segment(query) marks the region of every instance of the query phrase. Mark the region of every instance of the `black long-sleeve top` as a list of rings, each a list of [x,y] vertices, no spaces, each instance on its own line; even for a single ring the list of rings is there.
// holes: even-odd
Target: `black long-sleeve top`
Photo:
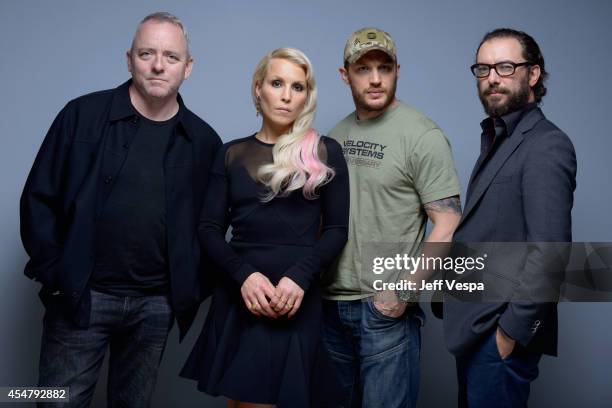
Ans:
[[[306,291],[323,270],[342,250],[347,238],[349,207],[349,185],[347,167],[339,143],[324,136],[319,144],[319,156],[335,173],[330,182],[317,189],[318,198],[311,200],[305,198],[301,190],[292,192],[288,197],[276,197],[269,202],[263,202],[261,198],[266,192],[265,186],[257,181],[257,170],[262,164],[271,163],[273,146],[251,136],[227,143],[219,150],[212,169],[208,188],[199,224],[199,235],[203,248],[217,266],[237,284],[241,285],[250,274],[258,271],[269,277],[274,284],[285,275]],[[229,243],[225,239],[227,229],[231,224],[233,237]]]

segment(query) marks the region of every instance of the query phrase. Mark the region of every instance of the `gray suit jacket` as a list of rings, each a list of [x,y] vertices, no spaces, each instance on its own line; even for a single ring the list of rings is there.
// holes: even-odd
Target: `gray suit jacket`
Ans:
[[[455,242],[503,242],[526,243],[511,256],[506,256],[503,266],[487,276],[490,285],[496,279],[495,288],[499,293],[489,302],[467,301],[445,294],[444,305],[444,329],[447,346],[453,354],[458,355],[469,352],[498,325],[521,345],[531,350],[553,355],[557,354],[557,307],[555,302],[541,302],[536,298],[530,301],[528,295],[522,301],[503,301],[505,295],[510,300],[519,292],[531,294],[542,293],[551,282],[560,283],[563,277],[564,260],[550,254],[545,243],[571,241],[571,212],[575,187],[576,161],[574,148],[567,135],[546,119],[539,107],[526,112],[508,139],[504,141],[483,168],[475,167],[471,178],[468,197],[461,221],[454,235]]]

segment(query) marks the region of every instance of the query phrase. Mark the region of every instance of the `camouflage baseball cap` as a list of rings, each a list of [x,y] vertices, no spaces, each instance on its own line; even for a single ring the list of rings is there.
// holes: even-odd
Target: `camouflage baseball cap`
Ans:
[[[353,33],[349,38],[345,46],[344,53],[344,61],[350,63],[354,63],[360,58],[368,52],[374,50],[379,50],[385,52],[396,61],[396,46],[390,35],[384,31],[376,28],[368,27],[370,28],[363,28]]]

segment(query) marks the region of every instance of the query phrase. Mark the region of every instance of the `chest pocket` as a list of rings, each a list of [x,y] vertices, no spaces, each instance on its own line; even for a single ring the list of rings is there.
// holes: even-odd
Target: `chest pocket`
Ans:
[[[496,213],[496,219],[500,229],[510,236],[520,237],[522,228],[523,212],[521,181],[519,175],[504,175],[496,178],[491,184],[489,188],[489,194],[495,201]]]

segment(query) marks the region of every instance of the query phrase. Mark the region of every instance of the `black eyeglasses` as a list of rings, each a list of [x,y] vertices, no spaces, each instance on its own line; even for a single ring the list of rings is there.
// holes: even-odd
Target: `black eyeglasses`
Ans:
[[[471,71],[475,77],[480,78],[484,78],[489,76],[491,69],[495,69],[498,75],[504,77],[510,76],[514,74],[517,67],[524,66],[530,66],[535,64],[530,62],[526,62],[516,63],[509,61],[504,61],[494,64],[488,64],[478,63],[474,64],[470,67]]]

